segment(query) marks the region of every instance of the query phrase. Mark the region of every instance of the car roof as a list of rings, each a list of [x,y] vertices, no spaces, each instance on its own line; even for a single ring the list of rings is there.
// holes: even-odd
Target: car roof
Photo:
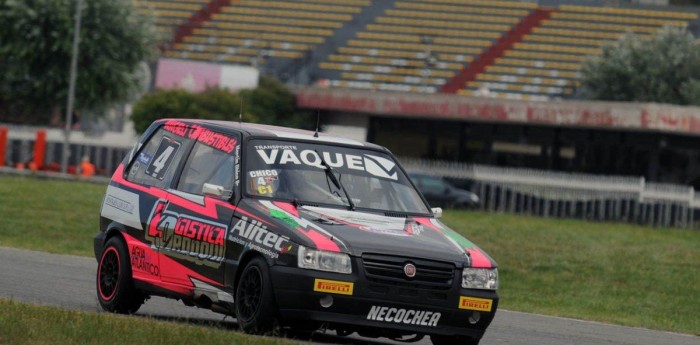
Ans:
[[[252,137],[275,137],[289,139],[294,139],[331,144],[338,144],[376,149],[386,151],[384,147],[374,144],[341,137],[320,132],[317,137],[314,131],[285,127],[269,125],[230,121],[193,119],[164,119],[164,121],[172,120],[192,124],[196,124],[209,125],[206,127],[217,127],[228,130],[243,132]]]

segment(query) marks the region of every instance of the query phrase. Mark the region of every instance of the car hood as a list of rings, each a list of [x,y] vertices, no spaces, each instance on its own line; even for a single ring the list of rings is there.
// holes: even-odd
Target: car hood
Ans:
[[[325,250],[344,252],[357,256],[361,256],[366,253],[393,255],[453,262],[459,267],[465,264],[475,267],[496,267],[495,261],[471,242],[432,217],[395,217],[382,214],[333,208],[306,206],[296,207],[290,203],[267,201],[253,201],[255,208],[266,213],[270,220],[287,227],[301,244]]]

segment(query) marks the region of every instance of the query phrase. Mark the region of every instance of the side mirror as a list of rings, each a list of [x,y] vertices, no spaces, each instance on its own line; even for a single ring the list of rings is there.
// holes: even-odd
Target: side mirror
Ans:
[[[435,218],[441,218],[443,213],[443,212],[442,208],[438,207],[434,208],[431,208],[431,211]]]
[[[223,197],[224,195],[224,187],[219,185],[204,183],[203,187],[202,188],[202,194],[206,196],[213,196],[219,198]]]

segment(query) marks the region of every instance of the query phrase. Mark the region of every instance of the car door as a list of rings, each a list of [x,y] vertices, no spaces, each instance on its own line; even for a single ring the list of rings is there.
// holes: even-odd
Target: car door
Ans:
[[[223,286],[225,268],[226,246],[226,238],[235,207],[230,202],[234,186],[234,177],[237,161],[234,149],[239,140],[239,136],[215,133],[210,130],[196,126],[189,129],[188,136],[195,139],[191,150],[184,164],[178,180],[168,192],[167,201],[163,208],[163,215],[171,220],[166,225],[167,230],[159,249],[163,255],[163,259],[172,264],[162,266],[161,275],[164,282],[196,287],[203,286]],[[218,141],[205,140],[213,135],[220,136]],[[228,141],[228,145],[218,145],[222,141]]]
[[[167,190],[171,184],[184,154],[188,150],[189,140],[173,131],[168,125],[159,127],[153,134],[135,153],[134,157],[126,169],[125,179],[114,185],[108,187],[107,196],[122,204],[131,204],[131,213],[134,217],[127,225],[124,235],[127,241],[134,278],[156,285],[160,285],[161,279],[161,262],[157,249],[162,239],[158,224],[168,197]]]

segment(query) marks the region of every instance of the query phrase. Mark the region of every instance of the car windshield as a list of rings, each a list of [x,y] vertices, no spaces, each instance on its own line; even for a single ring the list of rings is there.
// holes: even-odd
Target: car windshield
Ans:
[[[264,198],[277,199],[295,202],[300,204],[334,206],[394,212],[428,214],[429,211],[417,192],[391,156],[377,151],[341,146],[323,145],[290,141],[254,139],[248,143],[245,158],[245,188],[246,194]]]

